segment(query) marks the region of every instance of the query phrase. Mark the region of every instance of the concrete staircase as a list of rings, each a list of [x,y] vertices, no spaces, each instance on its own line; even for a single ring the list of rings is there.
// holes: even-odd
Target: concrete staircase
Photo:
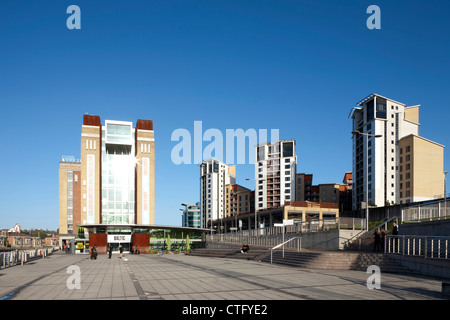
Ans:
[[[281,251],[274,251],[272,259],[273,263],[297,267],[312,269],[323,269],[346,270],[355,270],[366,271],[369,266],[374,265],[378,266],[382,272],[398,273],[402,273],[407,270],[394,260],[382,254],[364,252],[360,253],[356,252],[326,251],[293,252],[285,251],[284,257],[283,259]],[[263,262],[270,262],[270,254],[262,259],[260,260]]]
[[[375,265],[380,267],[381,272],[398,273],[414,273],[412,270],[408,270],[395,260],[386,255],[369,252],[328,251],[315,251],[303,250],[299,252],[285,249],[284,258],[282,256],[282,250],[278,249],[273,252],[272,261],[273,264],[311,269],[357,270],[366,271],[369,266]],[[242,254],[239,250],[233,249],[222,249],[203,248],[194,250],[188,255],[215,258],[223,258],[240,259],[271,263],[270,250],[263,248],[253,248],[246,254]]]
[[[259,261],[265,256],[269,254],[270,256],[270,251],[265,248],[258,248],[252,247],[250,251],[245,254],[241,253],[239,249],[229,248],[198,248],[191,251],[188,255],[195,256],[209,257],[216,258],[224,258],[241,259],[246,260]]]

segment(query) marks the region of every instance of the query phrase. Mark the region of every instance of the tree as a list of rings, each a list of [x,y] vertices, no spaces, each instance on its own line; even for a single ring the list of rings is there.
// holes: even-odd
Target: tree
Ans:
[[[170,251],[171,249],[171,241],[170,234],[168,234],[167,237],[167,250]]]
[[[190,250],[190,245],[189,234],[187,234],[186,239],[186,251],[189,252]]]

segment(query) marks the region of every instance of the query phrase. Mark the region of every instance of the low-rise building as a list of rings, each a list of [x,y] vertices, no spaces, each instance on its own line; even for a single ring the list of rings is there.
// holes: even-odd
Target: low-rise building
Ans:
[[[195,205],[191,204],[182,203],[183,209],[179,209],[183,212],[182,215],[182,227],[197,228],[201,228],[200,204],[198,201]]]

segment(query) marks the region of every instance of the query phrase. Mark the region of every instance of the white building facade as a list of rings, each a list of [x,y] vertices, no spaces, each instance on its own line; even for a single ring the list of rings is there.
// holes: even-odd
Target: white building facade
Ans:
[[[235,166],[229,166],[215,159],[209,159],[204,161],[200,165],[200,208],[202,223],[202,228],[207,228],[211,221],[225,218],[226,214],[226,190],[225,186],[228,184],[236,184],[236,179]]]
[[[353,185],[352,206],[354,210],[361,209],[361,204],[367,202],[367,196],[369,205],[384,206],[389,202],[389,204],[399,203],[400,199],[399,188],[399,140],[406,136],[419,134],[418,111],[419,106],[408,107],[404,104],[376,94],[371,94],[360,102],[352,110],[350,114],[352,121],[352,161]]]
[[[296,148],[295,140],[280,140],[273,143],[268,142],[256,146],[255,179],[255,209],[257,212],[261,210],[274,208],[283,206],[286,201],[295,201],[296,190],[295,179],[297,163]]]

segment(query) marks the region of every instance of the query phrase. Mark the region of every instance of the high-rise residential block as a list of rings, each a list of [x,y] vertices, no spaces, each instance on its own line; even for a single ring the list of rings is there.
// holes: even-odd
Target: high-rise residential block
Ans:
[[[295,184],[297,161],[295,140],[281,140],[273,143],[267,142],[256,146],[255,181],[255,211],[280,207],[284,205],[285,201],[295,201],[296,197]]]
[[[352,110],[349,116],[352,120],[353,139],[352,143],[353,175],[353,209],[360,209],[363,202],[370,205],[383,206],[389,204],[400,203],[401,199],[400,192],[400,141],[407,136],[419,137],[419,106],[410,106],[376,94],[372,94],[359,102]],[[414,182],[421,184],[429,184],[431,176],[419,178],[425,180]],[[443,155],[435,155],[429,157],[441,157],[432,161],[443,161]],[[442,183],[435,187],[443,189]],[[417,150],[417,154],[424,153]],[[423,197],[431,199],[427,196]]]
[[[236,180],[236,166],[229,166],[215,159],[209,159],[204,161],[200,165],[200,208],[202,220],[202,228],[205,228],[209,226],[211,221],[217,220],[226,217],[226,185],[235,184]]]

